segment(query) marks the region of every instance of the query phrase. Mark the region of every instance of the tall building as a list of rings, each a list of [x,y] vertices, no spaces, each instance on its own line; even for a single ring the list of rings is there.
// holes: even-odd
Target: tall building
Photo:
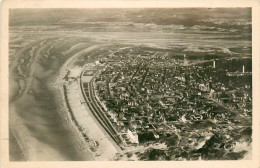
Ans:
[[[245,73],[245,68],[243,64],[242,73]]]
[[[217,67],[216,66],[215,63],[215,59],[213,62],[213,68]]]

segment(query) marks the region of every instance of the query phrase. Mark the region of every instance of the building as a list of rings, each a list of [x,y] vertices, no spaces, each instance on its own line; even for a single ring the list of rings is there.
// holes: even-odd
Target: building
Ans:
[[[128,137],[130,138],[130,142],[133,143],[139,143],[138,136],[136,132],[133,132],[128,129],[127,132]]]

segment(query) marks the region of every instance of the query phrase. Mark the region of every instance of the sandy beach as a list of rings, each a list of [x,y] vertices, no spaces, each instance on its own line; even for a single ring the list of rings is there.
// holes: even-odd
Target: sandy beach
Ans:
[[[117,152],[120,151],[119,147],[116,145],[106,132],[101,126],[94,116],[89,108],[86,104],[82,104],[81,102],[85,101],[80,87],[80,82],[79,78],[81,73],[84,69],[83,67],[74,66],[73,60],[77,60],[77,58],[82,52],[87,53],[100,47],[106,45],[95,45],[81,51],[70,58],[65,62],[60,70],[60,74],[55,83],[57,87],[63,95],[63,102],[65,102],[65,106],[70,106],[71,110],[70,112],[68,108],[67,109],[68,122],[73,126],[79,137],[82,141],[81,147],[90,150],[94,141],[99,143],[98,148],[91,152],[93,156],[96,156],[94,160],[112,160]],[[78,78],[78,80],[66,85],[66,94],[63,89],[65,82],[64,77],[69,69],[71,77]],[[67,101],[65,98],[65,94],[68,99]],[[83,135],[88,136],[85,139]]]

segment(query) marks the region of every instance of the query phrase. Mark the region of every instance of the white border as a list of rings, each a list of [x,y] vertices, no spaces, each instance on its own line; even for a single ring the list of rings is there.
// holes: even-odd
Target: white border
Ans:
[[[1,122],[1,163],[3,168],[12,167],[12,168],[21,167],[31,168],[32,167],[51,167],[60,168],[69,167],[73,168],[88,167],[122,167],[126,168],[131,167],[149,167],[154,168],[163,167],[176,167],[180,168],[193,167],[208,167],[212,168],[227,167],[255,168],[260,167],[259,142],[260,142],[259,135],[259,111],[260,111],[259,107],[260,66],[260,49],[259,51],[260,44],[259,40],[260,36],[259,32],[260,28],[260,5],[259,1],[253,0],[229,0],[231,1],[215,0],[189,0],[155,1],[142,0],[136,1],[131,0],[127,1],[94,1],[72,0],[43,0],[39,1],[33,0],[4,0],[1,5],[1,42],[0,81],[1,92],[0,96]],[[246,161],[163,161],[145,162],[141,161],[131,162],[127,161],[105,162],[92,161],[80,162],[9,162],[8,131],[8,18],[9,20],[8,13],[9,8],[179,8],[182,7],[248,7],[252,7],[252,24],[253,32],[252,30],[253,64],[253,156],[252,160]]]

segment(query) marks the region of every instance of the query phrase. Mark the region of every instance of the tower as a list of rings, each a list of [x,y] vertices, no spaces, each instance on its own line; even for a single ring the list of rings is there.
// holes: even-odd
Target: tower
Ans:
[[[217,67],[216,66],[215,63],[215,59],[213,62],[213,68]]]
[[[245,68],[243,64],[242,73],[245,73]]]
[[[184,54],[184,62],[183,66],[187,66],[188,64],[188,62],[186,58],[186,54]]]

